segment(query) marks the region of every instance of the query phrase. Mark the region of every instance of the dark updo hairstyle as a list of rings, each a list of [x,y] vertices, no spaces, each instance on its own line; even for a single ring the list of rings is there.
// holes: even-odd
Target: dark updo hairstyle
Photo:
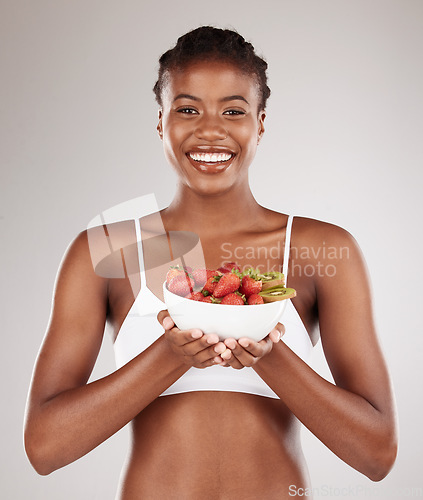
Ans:
[[[243,72],[250,75],[254,75],[257,81],[259,90],[259,106],[258,111],[265,109],[267,100],[271,92],[267,84],[267,78],[266,71],[268,66],[265,60],[256,55],[252,44],[246,41],[240,34],[235,31],[207,26],[202,26],[179,37],[175,47],[162,54],[159,61],[158,79],[153,88],[157,102],[162,108],[162,93],[167,81],[169,73],[173,69],[183,68],[191,62],[213,60],[229,62],[235,65]]]

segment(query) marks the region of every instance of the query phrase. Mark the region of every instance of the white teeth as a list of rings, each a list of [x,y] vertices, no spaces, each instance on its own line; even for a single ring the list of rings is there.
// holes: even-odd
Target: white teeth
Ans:
[[[208,162],[206,163],[221,162],[228,161],[232,156],[232,154],[224,153],[189,153],[189,155],[193,160],[197,161]]]

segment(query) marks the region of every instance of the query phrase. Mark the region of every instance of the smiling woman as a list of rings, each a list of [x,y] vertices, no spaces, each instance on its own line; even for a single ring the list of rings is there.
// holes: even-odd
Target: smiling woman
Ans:
[[[245,74],[232,62],[218,60],[198,61],[189,62],[183,69],[172,72],[166,79],[166,84],[162,89],[162,106],[159,112],[159,123],[157,129],[162,140],[166,157],[178,174],[179,182],[195,192],[218,193],[224,188],[231,189],[244,183],[248,175],[248,169],[254,158],[257,146],[264,131],[265,110],[260,109],[260,99],[257,91],[258,87],[254,74]],[[212,179],[203,175],[210,174]],[[222,174],[218,176],[212,174]]]
[[[81,232],[70,246],[59,271],[51,320],[37,362],[29,396],[25,428],[25,444],[29,459],[39,474],[47,474],[83,456],[131,421],[133,439],[118,493],[118,499],[289,499],[294,491],[312,491],[300,443],[300,421],[346,463],[376,482],[386,477],[395,460],[397,447],[396,414],[389,374],[378,343],[373,317],[370,284],[359,246],[348,232],[331,224],[272,211],[258,204],[249,187],[248,173],[264,130],[266,102],[270,94],[266,81],[266,62],[255,54],[253,46],[234,31],[203,26],[180,37],[175,47],[161,56],[158,80],[154,90],[159,107],[157,128],[167,160],[178,176],[176,194],[168,207],[134,221],[126,221]],[[178,251],[176,235],[193,234],[200,245],[206,269],[230,271],[225,265],[229,252],[236,252],[239,268],[252,267],[282,272],[297,293],[295,299],[288,299],[283,317],[261,341],[252,340],[247,327],[244,337],[220,339],[215,333],[179,329],[164,306],[162,285]],[[87,384],[101,344],[106,321],[113,329],[118,370],[102,379]],[[137,269],[136,275],[126,272],[119,278],[96,274],[92,264],[93,249],[101,256],[111,247],[115,256],[122,256],[124,270]],[[319,334],[335,385],[320,377],[306,362]],[[163,267],[163,258],[168,249],[170,256]],[[125,252],[123,241],[133,251]],[[327,249],[343,249],[328,254]]]

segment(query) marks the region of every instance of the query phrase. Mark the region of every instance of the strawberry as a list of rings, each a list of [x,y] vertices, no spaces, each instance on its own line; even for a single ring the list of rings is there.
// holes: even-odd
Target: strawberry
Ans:
[[[246,275],[242,278],[242,281],[241,286],[239,291],[243,294],[248,298],[250,295],[257,294],[262,290],[262,283],[260,280],[256,280],[251,277],[252,276]]]
[[[204,297],[204,296],[201,292],[197,291],[199,292],[193,292],[189,294],[184,298],[187,298],[191,300],[200,301],[202,301]]]
[[[203,296],[203,298],[201,300],[202,302],[213,303],[213,301],[212,296],[208,295],[209,296]]]
[[[239,294],[235,293],[229,293],[222,298],[221,304],[232,305],[244,305],[244,301],[242,297]]]
[[[262,297],[256,293],[254,293],[249,296],[247,300],[248,305],[251,305],[264,304],[264,301]]]
[[[207,280],[207,270],[203,268],[199,268],[201,269],[196,269],[191,272],[190,275],[194,280],[196,286],[199,287],[203,287],[205,284]]]
[[[209,270],[207,269],[206,271],[207,275],[207,279],[214,276],[219,276],[223,274],[220,271],[216,270]]]
[[[233,268],[241,272],[241,270],[239,266],[234,262],[229,262],[225,264],[217,270],[225,274],[231,272]]]
[[[166,284],[169,285],[170,281],[175,277],[180,275],[184,275],[186,274],[184,270],[178,266],[171,266],[171,267],[167,273],[166,278]]]
[[[215,288],[213,293],[214,297],[222,297],[228,294],[235,292],[239,288],[241,281],[239,276],[233,272],[229,272],[224,274],[220,277],[216,277],[213,279],[218,279],[218,282]]]
[[[189,276],[184,273],[184,274],[176,276],[171,280],[167,287],[169,291],[173,293],[184,297],[189,294],[193,292],[194,282]]]
[[[202,291],[208,292],[211,296],[213,294],[216,287],[218,283],[216,276],[210,276],[212,277],[208,278],[204,286]]]

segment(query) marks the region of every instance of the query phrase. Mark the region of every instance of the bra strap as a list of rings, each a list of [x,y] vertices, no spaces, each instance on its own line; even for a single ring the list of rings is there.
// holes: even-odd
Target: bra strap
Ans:
[[[135,225],[137,245],[138,252],[139,266],[140,275],[141,283],[141,288],[146,287],[146,283],[145,270],[143,252],[141,231],[140,220],[138,217],[135,221]]]
[[[283,266],[282,272],[283,272],[285,280],[285,287],[287,283],[288,267],[288,266],[290,251],[291,230],[292,230],[293,215],[289,215],[286,228],[285,243],[284,253]]]

